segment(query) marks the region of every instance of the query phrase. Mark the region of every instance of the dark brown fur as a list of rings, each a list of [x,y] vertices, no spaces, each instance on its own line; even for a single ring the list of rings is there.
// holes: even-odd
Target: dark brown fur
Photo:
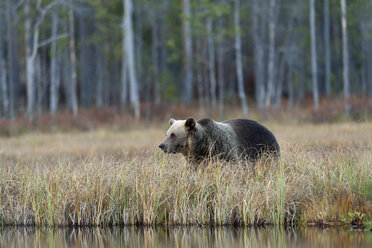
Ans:
[[[237,139],[241,153],[245,157],[252,159],[256,159],[264,153],[267,153],[275,155],[280,155],[280,148],[278,143],[275,137],[272,132],[262,125],[253,120],[241,119],[235,119],[231,120],[225,121],[223,123],[230,124],[236,134]]]
[[[177,121],[175,125],[175,119],[170,120],[171,127],[167,133],[167,137],[159,147],[165,152],[172,153],[182,153],[190,163],[196,164],[210,157],[218,157],[225,160],[231,160],[244,159],[255,160],[265,153],[272,154],[278,156],[280,153],[280,147],[274,135],[266,128],[260,124],[252,120],[240,119],[229,120],[224,122],[217,122],[207,118],[196,121],[192,118],[188,118],[180,127],[182,121]],[[178,135],[172,135],[174,131]]]

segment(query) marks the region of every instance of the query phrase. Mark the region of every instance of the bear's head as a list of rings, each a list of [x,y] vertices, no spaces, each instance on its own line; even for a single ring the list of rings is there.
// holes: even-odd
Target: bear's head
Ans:
[[[166,139],[158,147],[166,153],[181,153],[185,155],[189,152],[189,143],[190,137],[196,130],[196,122],[194,118],[189,118],[186,120],[176,120],[172,118],[169,121],[170,127],[166,133]]]

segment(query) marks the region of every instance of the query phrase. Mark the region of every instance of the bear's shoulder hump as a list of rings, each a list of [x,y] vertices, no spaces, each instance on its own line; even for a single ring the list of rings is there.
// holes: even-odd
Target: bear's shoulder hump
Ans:
[[[198,119],[197,123],[202,126],[206,126],[211,125],[214,121],[212,119],[208,118],[204,118],[199,120]]]

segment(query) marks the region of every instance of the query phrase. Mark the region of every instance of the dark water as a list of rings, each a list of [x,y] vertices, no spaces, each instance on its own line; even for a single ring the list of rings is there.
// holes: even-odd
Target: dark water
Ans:
[[[321,228],[306,228],[295,230],[291,229],[289,230],[270,228],[234,228],[230,227],[212,228],[185,227],[169,228],[140,228],[136,227],[114,228],[81,228],[77,229],[61,228],[50,229],[30,228],[21,228],[7,227],[0,230],[0,247],[116,247],[335,247],[339,248],[344,247],[372,247],[372,232],[368,231],[354,231],[349,229],[337,228],[319,229]]]

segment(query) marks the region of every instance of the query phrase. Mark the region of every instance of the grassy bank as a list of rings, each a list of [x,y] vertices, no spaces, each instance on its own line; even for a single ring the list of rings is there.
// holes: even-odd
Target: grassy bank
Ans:
[[[218,161],[211,161],[206,167],[193,171],[188,168],[180,155],[165,156],[157,151],[157,145],[163,139],[165,130],[151,129],[117,133],[106,130],[82,133],[58,134],[31,134],[9,138],[0,138],[0,224],[31,225],[89,225],[144,224],[149,225],[162,224],[166,225],[183,224],[236,224],[243,225],[269,223],[274,225],[341,222],[352,222],[359,218],[365,221],[372,218],[372,123],[348,123],[350,124],[294,125],[268,125],[277,136],[282,149],[282,156],[278,162],[261,161],[254,169],[248,164],[228,164]]]

